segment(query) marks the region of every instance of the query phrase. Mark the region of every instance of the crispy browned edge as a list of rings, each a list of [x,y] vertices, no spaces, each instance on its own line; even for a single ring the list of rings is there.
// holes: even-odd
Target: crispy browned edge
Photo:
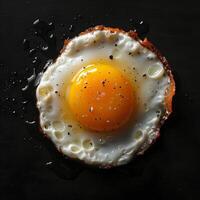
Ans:
[[[175,94],[176,86],[175,88],[175,83],[171,69],[171,68],[167,60],[166,59],[154,45],[146,38],[143,40],[140,39],[137,33],[137,32],[131,30],[128,32],[127,32],[122,29],[110,27],[106,27],[102,25],[97,25],[99,26],[92,27],[87,29],[79,34],[79,36],[82,35],[99,30],[106,30],[111,32],[112,33],[116,32],[121,33],[127,34],[132,38],[137,41],[144,47],[155,53],[160,61],[162,62],[165,69],[167,73],[170,78],[170,85],[166,92],[165,97],[166,111],[161,120],[160,121],[157,131],[156,136],[157,134],[157,138],[155,138],[152,142],[153,144],[160,135],[160,129],[162,125],[168,118],[172,112],[172,103],[173,97]],[[144,148],[140,148],[137,152],[138,156],[140,154],[143,154],[145,150],[147,150],[151,144],[145,144],[148,145]],[[72,39],[65,39],[64,41],[64,45],[60,52],[60,54],[64,51],[66,47]],[[99,167],[108,169],[113,167],[112,165],[100,166],[102,165],[96,165]],[[41,126],[40,128],[42,133],[44,133],[42,130]],[[60,149],[57,150],[61,153],[62,153]],[[45,133],[44,135],[48,138],[48,137]],[[75,158],[71,158],[69,159],[73,159]]]

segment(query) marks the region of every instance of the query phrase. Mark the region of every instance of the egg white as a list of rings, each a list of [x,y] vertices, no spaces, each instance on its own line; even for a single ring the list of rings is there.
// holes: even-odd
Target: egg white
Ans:
[[[111,32],[108,30],[96,30],[76,37],[69,42],[63,50],[61,54],[54,63],[49,66],[43,75],[37,89],[36,95],[37,97],[37,106],[40,112],[40,124],[43,131],[52,141],[55,145],[64,155],[81,160],[88,164],[94,164],[102,167],[123,165],[128,162],[131,158],[147,149],[152,142],[158,135],[160,122],[166,112],[165,103],[165,93],[170,83],[170,79],[166,72],[162,63],[159,59],[156,54],[144,47],[138,42],[125,33],[119,32]],[[132,81],[137,80],[136,84],[138,88],[138,96],[140,104],[140,113],[136,122],[128,124],[119,130],[124,133],[113,136],[109,134],[105,137],[100,134],[92,134],[92,131],[83,128],[75,119],[71,118],[64,120],[61,115],[62,111],[62,107],[60,102],[60,98],[58,94],[63,84],[68,84],[73,77],[81,68],[94,60],[99,61],[109,59],[109,55],[113,55],[113,59],[123,65],[129,75],[134,77]],[[40,95],[40,89],[47,89],[45,95]],[[70,109],[64,112],[69,112],[70,117]]]

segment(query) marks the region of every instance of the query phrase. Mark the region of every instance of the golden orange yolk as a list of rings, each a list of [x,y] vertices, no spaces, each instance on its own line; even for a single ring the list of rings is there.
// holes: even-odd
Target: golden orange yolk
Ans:
[[[135,109],[135,96],[133,87],[130,81],[120,70],[113,66],[105,64],[93,64],[88,66],[80,71],[73,77],[71,85],[69,91],[68,99],[70,108],[72,112],[80,123],[87,128],[96,131],[105,131],[114,130],[120,127],[127,122],[131,115]]]

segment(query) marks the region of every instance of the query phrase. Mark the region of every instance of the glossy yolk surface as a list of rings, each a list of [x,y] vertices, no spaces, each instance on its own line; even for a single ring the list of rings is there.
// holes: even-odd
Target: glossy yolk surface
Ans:
[[[67,96],[69,105],[72,112],[78,121],[85,127],[92,130],[99,131],[105,131],[114,130],[120,127],[127,122],[133,112],[136,108],[135,104],[135,93],[130,81],[120,70],[113,66],[105,64],[93,64],[88,66],[81,70],[73,77],[68,96]]]

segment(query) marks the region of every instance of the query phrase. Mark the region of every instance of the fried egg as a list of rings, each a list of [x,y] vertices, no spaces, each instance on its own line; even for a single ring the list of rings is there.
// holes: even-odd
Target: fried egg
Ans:
[[[71,40],[66,40],[64,46],[55,62],[50,65],[44,73],[36,90],[37,104],[40,115],[40,125],[43,132],[55,145],[58,150],[68,157],[80,160],[87,164],[94,165],[105,168],[122,165],[127,163],[135,156],[143,153],[155,140],[159,135],[160,127],[172,111],[172,98],[175,92],[175,85],[172,73],[166,60],[147,39],[141,40],[138,38],[137,33],[132,31],[126,32],[116,28],[110,28],[102,26],[97,26],[87,30]]]

